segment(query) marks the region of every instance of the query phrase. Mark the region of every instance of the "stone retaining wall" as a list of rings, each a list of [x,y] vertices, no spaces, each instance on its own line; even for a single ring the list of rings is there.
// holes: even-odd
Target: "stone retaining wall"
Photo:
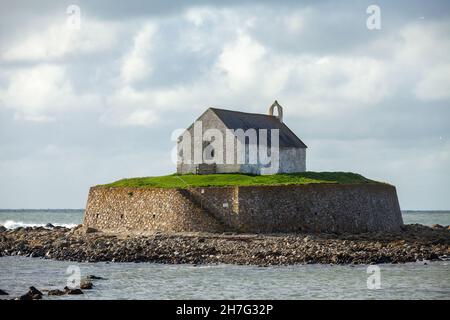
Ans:
[[[83,225],[101,230],[117,232],[144,231],[178,232],[189,231],[221,232],[225,229],[217,220],[186,197],[183,190],[154,188],[118,188],[92,187],[90,190]]]
[[[243,187],[239,189],[239,215],[236,224],[240,230],[258,232],[294,232],[299,231],[322,232],[348,232],[352,233],[386,231],[398,231],[403,224],[402,218],[395,187],[389,185],[379,184],[338,185],[334,184],[311,184],[299,186],[267,187]]]
[[[347,232],[354,233],[399,230],[403,224],[395,187],[387,184],[310,184],[308,185],[228,187],[214,187],[179,189],[145,188],[117,188],[95,187],[91,188],[86,209],[84,225],[98,229],[119,232],[153,232],[157,231],[172,232],[214,232],[233,231],[255,233],[294,232]]]

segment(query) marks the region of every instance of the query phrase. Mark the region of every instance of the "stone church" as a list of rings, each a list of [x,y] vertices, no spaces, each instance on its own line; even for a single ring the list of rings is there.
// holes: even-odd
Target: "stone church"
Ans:
[[[283,121],[283,109],[276,100],[270,107],[267,114],[259,114],[213,108],[208,108],[194,123],[190,125],[178,139],[177,144],[177,173],[182,174],[242,173],[251,174],[268,174],[306,172],[306,146],[289,128]],[[277,114],[273,115],[276,107]]]
[[[83,224],[86,228],[92,228],[106,232],[129,234],[133,232],[140,234],[159,232],[235,232],[246,233],[307,232],[348,233],[400,231],[403,223],[395,187],[387,183],[365,182],[347,184],[333,183],[249,185],[206,186],[166,187],[95,186],[90,189]],[[268,115],[248,113],[212,108],[207,109],[189,128],[183,130],[177,141],[177,171],[182,174],[235,173],[258,174],[292,173],[305,171],[306,145],[283,123],[283,108],[275,101],[269,109]]]

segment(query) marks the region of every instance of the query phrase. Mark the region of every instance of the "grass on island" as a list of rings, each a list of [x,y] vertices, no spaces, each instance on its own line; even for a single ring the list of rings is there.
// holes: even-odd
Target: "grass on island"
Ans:
[[[376,181],[368,179],[359,174],[347,172],[303,172],[305,173],[286,174],[264,175],[234,174],[214,174],[202,175],[188,174],[184,175],[176,174],[152,177],[142,177],[122,179],[109,184],[99,185],[103,187],[138,187],[161,188],[174,188],[231,186],[262,186],[285,185],[299,184],[322,183],[351,184],[380,183]]]

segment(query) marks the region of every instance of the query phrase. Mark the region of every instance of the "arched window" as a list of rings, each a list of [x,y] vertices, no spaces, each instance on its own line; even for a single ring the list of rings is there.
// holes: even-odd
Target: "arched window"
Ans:
[[[211,142],[204,142],[204,146],[203,151],[204,160],[213,160],[215,155],[215,151]]]

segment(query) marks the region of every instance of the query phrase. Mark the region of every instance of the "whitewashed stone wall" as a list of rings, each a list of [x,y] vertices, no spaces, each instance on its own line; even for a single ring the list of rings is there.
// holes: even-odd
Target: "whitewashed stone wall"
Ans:
[[[250,147],[245,147],[245,154],[246,164],[238,164],[236,158],[238,150],[237,146],[239,142],[237,138],[234,139],[234,147],[233,151],[235,156],[235,162],[232,164],[225,163],[227,155],[226,144],[226,140],[225,138],[227,129],[218,116],[212,110],[207,110],[200,118],[203,125],[203,133],[209,129],[216,129],[222,132],[224,138],[223,145],[224,153],[223,164],[215,164],[215,173],[236,173],[261,174],[261,168],[264,166],[259,163],[248,163]],[[281,173],[285,173],[306,172],[306,148],[280,148],[278,171],[272,172],[270,174]],[[197,164],[184,162],[177,165],[177,172],[181,174],[197,173]],[[194,129],[191,125],[187,130],[190,134],[192,138],[191,145],[190,159],[194,161],[194,145],[202,145],[202,140],[198,141],[194,140]],[[204,173],[210,173],[208,169]]]

